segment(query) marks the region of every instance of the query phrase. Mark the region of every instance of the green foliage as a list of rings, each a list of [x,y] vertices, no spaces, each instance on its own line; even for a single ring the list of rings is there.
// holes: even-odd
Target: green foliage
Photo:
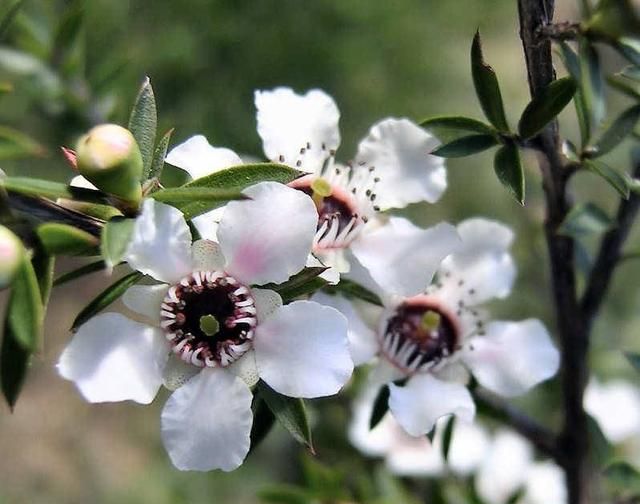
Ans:
[[[435,149],[432,153],[434,155],[447,158],[463,157],[478,153],[499,144],[498,140],[494,135],[482,134],[476,134],[462,137],[447,143]]]
[[[154,152],[153,158],[148,176],[149,179],[155,178],[160,180],[164,166],[164,162],[173,131],[173,129],[166,132],[158,143]]]
[[[288,280],[280,284],[265,284],[262,288],[273,290],[280,295],[284,303],[290,302],[299,297],[311,294],[316,291],[328,285],[327,281],[319,277],[328,268],[322,267],[307,267],[293,276]]]
[[[599,160],[585,160],[584,165],[587,169],[604,179],[611,187],[617,191],[622,198],[627,199],[629,198],[630,191],[628,179],[615,170]]]
[[[78,268],[61,275],[53,280],[53,286],[57,287],[76,279],[81,278],[86,275],[96,272],[105,270],[107,267],[106,263],[102,259],[94,262],[89,263]]]
[[[330,294],[341,294],[350,299],[358,299],[374,305],[382,307],[383,304],[379,296],[357,283],[346,278],[341,278],[338,284],[326,286],[324,290]]]
[[[456,420],[455,415],[451,415],[448,419],[444,429],[443,435],[442,450],[443,459],[445,462],[448,461],[451,444],[453,438],[454,428]]]
[[[574,206],[561,225],[558,232],[576,238],[588,235],[606,232],[612,224],[611,218],[599,207],[593,203],[587,203]]]
[[[49,254],[56,255],[81,255],[89,253],[95,253],[96,248],[99,244],[99,240],[90,234],[73,226],[65,224],[48,222],[38,226],[36,232],[44,248]]]
[[[471,66],[473,81],[477,96],[484,113],[488,120],[498,129],[505,132],[509,131],[499,86],[496,74],[492,67],[485,63],[483,56],[480,34],[476,31],[471,50]]]
[[[146,77],[140,89],[138,94],[130,116],[128,128],[132,133],[138,144],[142,155],[143,163],[142,181],[147,180],[150,176],[152,166],[154,158],[154,149],[157,126],[157,113],[155,97],[153,91],[150,80]]]
[[[371,416],[369,420],[369,429],[371,430],[375,428],[387,413],[389,409],[389,405],[388,403],[390,395],[390,390],[389,386],[385,383],[379,390],[374,401],[373,406],[372,412]]]
[[[524,139],[533,137],[558,115],[572,99],[576,91],[576,85],[571,77],[566,77],[552,82],[537,96],[527,105],[521,116],[518,126],[519,133]]]
[[[84,323],[114,302],[123,295],[126,290],[140,281],[145,276],[139,272],[133,272],[124,276],[113,283],[99,294],[83,308],[73,321],[71,330],[75,331]]]
[[[310,428],[304,403],[302,399],[288,397],[278,393],[272,389],[264,382],[260,381],[257,386],[257,393],[265,402],[280,425],[286,429],[296,441],[304,445],[313,453],[315,452]]]
[[[19,159],[43,155],[45,151],[42,145],[26,134],[7,126],[0,126],[0,160]]]
[[[519,204],[524,205],[525,191],[525,177],[518,150],[513,144],[506,144],[497,150],[494,159],[494,170],[499,180],[516,200]]]
[[[626,110],[611,124],[609,128],[605,130],[600,138],[594,146],[594,152],[593,157],[598,157],[608,153],[626,138],[632,132],[640,117],[640,105],[636,105]]]
[[[7,311],[7,319],[10,332],[17,343],[28,352],[32,352],[36,350],[41,341],[43,317],[44,313],[38,280],[31,261],[25,256],[17,272],[13,282],[11,294]]]
[[[120,218],[116,217],[106,223],[102,231],[101,238],[101,254],[108,268],[112,268],[117,264],[121,262],[125,254],[132,235],[135,223],[135,219]]]

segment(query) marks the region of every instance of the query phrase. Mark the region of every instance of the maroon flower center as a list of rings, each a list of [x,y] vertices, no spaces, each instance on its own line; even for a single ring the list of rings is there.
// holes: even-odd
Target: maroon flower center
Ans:
[[[161,307],[161,327],[165,330],[167,339],[171,342],[173,351],[184,361],[200,367],[228,366],[251,348],[254,330],[257,324],[255,302],[248,288],[223,272],[198,271],[184,278],[178,283],[169,288]]]
[[[459,331],[457,322],[453,315],[434,299],[426,295],[419,295],[405,301],[397,307],[382,328],[381,343],[381,354],[393,364],[407,374],[428,371],[455,352],[459,345]]]

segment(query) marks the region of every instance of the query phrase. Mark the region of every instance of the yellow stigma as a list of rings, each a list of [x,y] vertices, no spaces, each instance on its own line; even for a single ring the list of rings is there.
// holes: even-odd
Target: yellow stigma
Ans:
[[[440,314],[432,310],[428,310],[423,316],[421,322],[421,327],[426,331],[431,331],[436,330],[440,326],[441,318]]]
[[[216,334],[219,330],[219,323],[213,315],[209,314],[201,317],[199,322],[200,328],[206,336],[212,336]]]
[[[311,184],[311,188],[313,192],[312,197],[313,201],[319,206],[322,202],[324,198],[330,196],[332,193],[332,188],[330,183],[325,179],[321,177],[317,177]]]

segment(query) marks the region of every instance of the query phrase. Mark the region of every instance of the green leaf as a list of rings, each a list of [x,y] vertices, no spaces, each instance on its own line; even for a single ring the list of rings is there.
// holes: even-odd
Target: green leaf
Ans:
[[[237,189],[226,189],[202,187],[184,187],[161,189],[149,195],[157,201],[187,205],[194,202],[204,202],[221,206],[232,200],[248,199],[245,195]],[[185,218],[189,219],[195,216],[183,211]]]
[[[277,504],[314,504],[316,501],[305,489],[291,485],[283,484],[278,484],[262,489],[257,493],[260,500],[266,503]]]
[[[624,111],[610,126],[602,135],[594,147],[596,152],[593,157],[599,157],[609,152],[625,139],[632,131],[640,118],[640,105],[636,105]]]
[[[369,422],[369,429],[371,430],[375,428],[383,418],[387,412],[389,408],[388,402],[390,395],[390,389],[388,384],[384,384],[379,390],[374,401],[372,412]]]
[[[253,420],[250,436],[250,446],[249,453],[253,452],[261,443],[266,437],[271,430],[275,422],[275,417],[264,400],[260,395],[256,394],[254,397],[252,404]]]
[[[48,180],[36,179],[28,177],[5,177],[0,179],[0,185],[7,191],[33,196],[39,196],[54,200],[60,198],[71,198],[74,197],[66,184],[49,181]]]
[[[53,282],[53,286],[57,287],[64,284],[76,279],[92,273],[105,270],[107,267],[106,263],[102,260],[92,262],[73,270],[59,276]]]
[[[350,299],[359,299],[378,306],[384,306],[378,295],[367,289],[354,281],[343,278],[341,278],[338,284],[326,286],[325,291],[334,295],[339,293]]]
[[[498,129],[505,132],[509,131],[497,77],[492,67],[486,64],[483,57],[480,34],[478,30],[475,36],[472,44],[471,53],[471,67],[473,80],[477,96],[484,113],[488,120]]]
[[[616,42],[615,47],[621,55],[634,65],[640,66],[640,42],[637,38],[621,37]]]
[[[149,178],[154,154],[154,149],[157,126],[157,114],[155,98],[149,78],[146,77],[141,87],[132,110],[129,121],[128,129],[131,131],[137,142],[141,152],[143,161],[143,170],[142,179],[143,181]]]
[[[324,267],[306,267],[300,272],[291,277],[288,281],[280,284],[267,284],[261,287],[262,288],[273,290],[277,292],[285,303],[297,298],[315,292],[329,283],[318,276],[328,269]]]
[[[127,289],[141,280],[145,276],[141,273],[136,271],[122,277],[108,287],[95,297],[77,316],[72,324],[71,331],[75,331],[84,323],[111,304],[124,294]]]
[[[452,158],[468,156],[485,150],[499,144],[499,140],[494,135],[478,134],[466,136],[454,140],[438,147],[431,154],[439,157]]]
[[[525,178],[518,151],[515,145],[511,144],[506,144],[497,150],[494,159],[494,170],[499,180],[507,189],[512,196],[522,205],[524,205],[525,191]]]
[[[601,177],[614,189],[619,193],[622,198],[627,199],[629,198],[630,190],[628,180],[618,172],[602,162],[594,160],[585,160],[584,164],[587,169]]]
[[[581,140],[581,145],[586,146],[591,137],[591,123],[583,89],[583,85],[581,65],[580,61],[577,55],[565,41],[560,42],[561,55],[567,70],[576,83],[580,83],[574,97],[574,104],[580,130]]]
[[[420,123],[420,126],[432,132],[437,136],[441,130],[452,130],[457,132],[470,133],[475,133],[495,135],[496,131],[493,127],[475,119],[462,116],[438,116],[426,119]]]
[[[635,100],[638,101],[640,100],[640,88],[637,83],[628,78],[618,74],[611,76],[607,77],[607,81],[609,85],[618,91]]]
[[[22,6],[25,0],[17,0],[11,4],[5,13],[0,20],[0,42],[3,42],[7,34],[8,30],[11,26],[18,12]]]
[[[55,258],[44,250],[43,246],[39,246],[34,249],[34,253],[31,260],[37,279],[43,307],[43,317],[46,309],[53,284],[53,279],[55,263]]]
[[[582,77],[581,88],[589,118],[591,131],[597,130],[604,117],[606,110],[604,96],[604,79],[599,56],[594,46],[586,40],[580,41],[580,53],[581,73]]]
[[[39,225],[36,230],[37,235],[48,253],[54,255],[81,255],[94,250],[99,244],[99,240],[89,233],[67,224],[49,222]]]
[[[453,438],[453,432],[456,418],[455,415],[451,415],[446,424],[443,435],[442,451],[443,459],[447,463],[450,450],[451,443]]]
[[[292,436],[295,440],[304,445],[314,454],[312,437],[304,403],[301,399],[288,397],[280,394],[273,390],[265,382],[259,381],[257,387],[257,391],[260,396],[266,403],[277,420]]]
[[[561,234],[577,238],[587,235],[606,232],[613,223],[609,216],[599,207],[592,203],[575,205],[562,223],[558,231]]]
[[[117,264],[121,262],[131,239],[135,223],[135,219],[120,218],[116,217],[105,224],[102,231],[101,240],[101,253],[108,268],[112,268]]]
[[[287,184],[304,174],[285,165],[270,163],[255,163],[235,166],[192,181],[182,186],[183,188],[196,187],[219,189],[232,189],[240,191],[250,186],[263,181],[273,181]],[[200,201],[174,205],[187,215],[193,217],[214,209],[221,205],[216,202]]]
[[[604,468],[603,475],[607,480],[608,485],[617,493],[624,493],[626,494],[630,492],[635,494],[640,493],[640,472],[626,461],[616,461]]]
[[[11,410],[13,410],[25,380],[30,360],[31,353],[25,349],[16,341],[14,332],[12,331],[7,319],[5,319],[2,344],[0,348],[0,377],[3,394]]]
[[[31,261],[25,256],[14,278],[7,310],[7,320],[10,331],[17,344],[28,352],[32,352],[36,350],[41,341],[44,314],[42,300],[38,280]]]
[[[19,159],[29,157],[42,157],[46,151],[44,147],[27,135],[10,127],[4,126],[0,126],[0,160]]]
[[[589,441],[590,453],[593,463],[598,467],[604,467],[609,461],[613,452],[613,448],[602,431],[599,425],[595,419],[589,415],[587,417],[587,422]]]
[[[155,149],[149,173],[148,174],[147,179],[155,178],[160,179],[164,166],[166,155],[172,134],[174,130],[170,128],[161,139]]]
[[[630,363],[637,372],[640,372],[640,354],[631,352],[625,352],[625,356]]]
[[[525,139],[533,137],[558,115],[572,99],[576,91],[576,85],[574,81],[571,77],[567,77],[552,82],[541,91],[525,108],[520,119],[518,127],[520,135]]]

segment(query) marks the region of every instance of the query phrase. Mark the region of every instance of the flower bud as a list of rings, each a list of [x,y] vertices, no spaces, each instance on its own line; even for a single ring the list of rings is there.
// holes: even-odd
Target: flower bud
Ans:
[[[20,239],[10,230],[4,226],[0,226],[0,288],[7,287],[11,282],[25,254],[25,250]]]
[[[78,141],[76,150],[78,171],[101,190],[126,201],[137,205],[142,196],[140,180],[142,175],[143,164],[140,150],[135,139],[129,130],[114,124],[105,124],[97,126],[92,129]]]

